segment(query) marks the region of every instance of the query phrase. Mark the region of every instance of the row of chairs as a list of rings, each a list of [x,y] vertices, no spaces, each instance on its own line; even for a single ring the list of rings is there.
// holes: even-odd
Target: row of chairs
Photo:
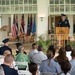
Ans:
[[[19,70],[18,68],[18,71],[19,75],[31,75],[29,71],[28,62],[16,62],[17,67],[17,69],[19,65],[27,66],[26,67],[26,69],[24,70]],[[40,73],[39,71],[38,75],[58,75],[56,73],[46,72],[44,72]]]

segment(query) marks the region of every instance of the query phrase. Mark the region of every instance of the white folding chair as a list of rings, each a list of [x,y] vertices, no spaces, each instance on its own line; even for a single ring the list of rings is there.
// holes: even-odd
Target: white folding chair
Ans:
[[[40,75],[57,75],[57,73],[45,72],[41,72]]]
[[[33,75],[28,71],[23,71],[25,70],[21,71],[23,70],[17,72],[19,73],[17,74],[22,75]]]
[[[19,65],[24,66],[26,66],[26,69],[24,70],[18,70],[18,74],[21,75],[31,75],[30,71],[29,73],[28,62],[16,62],[17,67],[17,69]]]
[[[18,69],[20,64],[22,66],[26,66],[25,72],[26,71],[30,70],[29,69],[28,66],[28,62],[16,62],[17,67]]]

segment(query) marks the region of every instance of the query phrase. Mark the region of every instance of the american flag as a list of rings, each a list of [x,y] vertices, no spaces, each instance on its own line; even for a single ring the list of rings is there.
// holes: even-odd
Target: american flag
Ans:
[[[24,19],[24,15],[23,13],[21,21],[21,25],[23,32],[25,32],[24,25],[25,27]]]
[[[23,33],[23,30],[21,25],[20,28],[20,33]]]
[[[17,33],[16,27],[15,18],[15,14],[14,16],[13,22],[12,31],[12,37],[16,37],[16,31]]]
[[[18,35],[18,29],[19,31],[18,26],[18,16],[16,16],[16,22],[15,20],[16,24],[16,35]]]

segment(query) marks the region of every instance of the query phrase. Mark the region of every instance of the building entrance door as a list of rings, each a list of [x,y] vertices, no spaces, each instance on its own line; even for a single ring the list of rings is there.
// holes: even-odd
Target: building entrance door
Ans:
[[[58,27],[58,23],[61,18],[60,16],[55,16],[55,27]]]

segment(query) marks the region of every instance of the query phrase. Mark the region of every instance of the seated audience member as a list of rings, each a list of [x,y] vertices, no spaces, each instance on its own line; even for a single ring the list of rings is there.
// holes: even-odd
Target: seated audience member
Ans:
[[[60,74],[61,73],[61,69],[59,63],[58,65],[58,61],[57,63],[53,58],[54,55],[53,50],[47,50],[47,59],[42,62],[39,69],[40,73],[44,72],[47,73],[48,72]]]
[[[9,39],[7,38],[2,41],[4,44],[5,45],[0,48],[0,55],[4,55],[3,54],[5,50],[9,50],[11,53],[12,55],[12,49],[8,47],[9,43]]]
[[[0,64],[3,64],[4,60],[4,59],[6,56],[7,55],[12,53],[8,50],[5,50],[2,57],[0,59]]]
[[[50,45],[48,49],[53,51],[53,57],[54,59],[60,54],[57,53],[55,48],[54,45]]]
[[[50,45],[48,49],[48,50],[52,50],[53,54],[53,58],[55,55],[55,49],[54,45]]]
[[[36,75],[38,69],[37,64],[36,64],[32,62],[29,64],[29,71],[33,74],[31,75]]]
[[[3,57],[4,56],[2,59],[4,63],[4,58],[9,54],[10,54],[12,53],[8,50],[4,51]],[[15,67],[15,61],[12,62],[14,63],[10,66],[13,68]]]
[[[33,43],[32,45],[32,49],[29,53],[29,57],[31,62],[33,62],[32,58],[34,54],[38,53],[37,47],[36,43]]]
[[[1,65],[0,66],[0,75],[5,75],[4,72],[4,71]]]
[[[61,75],[71,75],[69,72],[71,68],[71,64],[70,64],[69,60],[63,60],[61,64],[61,67],[62,71]]]
[[[59,53],[59,55],[55,58],[56,62],[57,60],[60,65],[61,65],[62,61],[64,60],[68,60],[68,57],[66,55],[66,50],[64,48],[60,48]]]
[[[75,74],[75,49],[73,49],[72,53],[71,51],[71,56],[72,58],[70,62],[71,63],[71,67],[70,74],[73,75]]]
[[[23,46],[22,45],[21,43],[16,43],[16,48],[17,46],[16,53],[17,55],[19,53],[18,48],[19,46]],[[26,54],[27,54],[25,51],[23,52]]]
[[[73,48],[69,45],[66,45],[65,47],[66,53],[67,58],[68,56],[69,62],[71,59],[71,54],[70,56],[72,49]]]
[[[0,65],[3,67],[3,68],[5,75],[18,75],[18,74],[17,70],[16,70],[12,68],[11,69],[12,62],[13,64],[14,59],[13,55],[9,54],[4,58],[4,63]]]
[[[47,59],[47,57],[43,52],[43,47],[42,46],[38,46],[38,53],[34,54],[32,58],[33,62],[39,65],[40,65],[42,61]]]
[[[15,61],[18,62],[26,62],[30,63],[29,57],[25,54],[24,53],[24,47],[23,46],[19,46],[18,51],[19,49],[19,54],[15,57]],[[20,69],[25,69],[25,66],[20,65],[19,68]]]

